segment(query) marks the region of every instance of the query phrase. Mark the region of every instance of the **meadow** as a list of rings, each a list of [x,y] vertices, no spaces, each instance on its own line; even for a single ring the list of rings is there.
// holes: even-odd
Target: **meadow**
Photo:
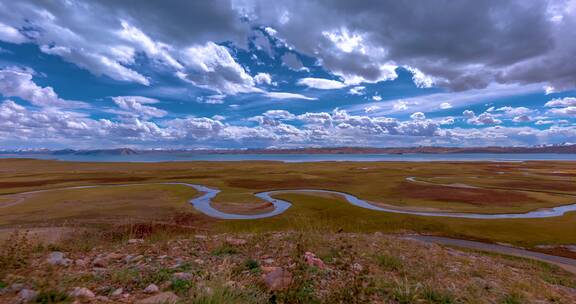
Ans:
[[[218,209],[228,212],[251,214],[270,210],[270,205],[255,197],[254,193],[271,190],[308,188],[334,190],[353,194],[374,204],[414,210],[441,210],[459,212],[494,213],[515,213],[573,203],[576,201],[576,162],[432,162],[426,163],[404,162],[336,162],[299,163],[263,162],[190,162],[143,163],[84,163],[21,159],[17,160],[0,160],[0,228],[37,227],[70,225],[77,226],[97,226],[144,222],[171,222],[175,216],[179,218],[188,217],[187,225],[207,227],[215,231],[275,231],[306,227],[317,230],[357,232],[423,233],[505,243],[529,247],[545,244],[576,244],[576,214],[568,213],[560,217],[537,219],[515,219],[487,220],[425,217],[372,211],[350,205],[337,196],[313,193],[280,193],[275,196],[290,201],[293,205],[287,212],[272,218],[243,221],[226,221],[213,219],[201,214],[186,202],[198,193],[190,188],[177,185],[152,184],[162,182],[186,182],[205,185],[222,189],[212,204]],[[58,190],[28,194],[18,194],[31,191],[62,188],[84,185],[106,185],[110,187]]]
[[[273,197],[291,202],[292,206],[280,215],[256,220],[224,220],[208,217],[190,205],[189,200],[202,194],[189,186],[161,183],[180,182],[204,185],[221,190],[212,203],[215,208],[228,213],[257,214],[270,211],[274,207],[253,195],[259,192],[284,189],[323,189],[350,193],[373,204],[396,209],[485,213],[515,213],[575,203],[576,162],[436,162],[428,163],[396,162],[329,162],[307,163],[252,162],[87,163],[21,159],[0,161],[0,302],[70,303],[75,300],[96,303],[521,303],[572,303],[576,298],[576,281],[569,268],[522,258],[437,245],[405,238],[414,233],[510,244],[561,256],[574,257],[574,252],[562,245],[576,244],[576,211],[557,217],[525,219],[476,219],[421,216],[375,211],[351,205],[339,195],[324,193],[278,192]]]

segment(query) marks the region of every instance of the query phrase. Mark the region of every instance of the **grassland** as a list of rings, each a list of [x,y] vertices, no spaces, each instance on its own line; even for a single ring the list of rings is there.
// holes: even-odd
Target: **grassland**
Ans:
[[[308,188],[335,190],[350,193],[373,202],[406,208],[439,209],[462,212],[498,213],[507,212],[522,212],[574,202],[576,166],[575,162],[534,162],[512,163],[474,162],[392,163],[352,162],[332,163],[220,162],[144,163],[78,163],[32,160],[0,160],[0,204],[9,204],[11,200],[22,198],[16,194],[34,190],[86,185],[106,185],[176,181],[196,183],[216,187],[223,191],[215,198],[215,207],[228,212],[249,213],[262,212],[271,208],[252,195],[257,192],[270,190]],[[286,213],[273,218],[243,222],[213,220],[198,213],[186,203],[195,195],[194,191],[185,187],[172,185],[133,185],[135,186],[51,191],[28,196],[14,206],[0,207],[0,228],[45,226],[63,222],[86,224],[120,223],[128,221],[171,221],[174,214],[186,214],[188,224],[201,223],[217,231],[258,231],[285,230],[310,226],[315,229],[367,232],[416,232],[508,243],[530,247],[542,244],[576,244],[576,214],[569,213],[561,217],[543,219],[485,220],[436,218],[376,212],[348,205],[339,197],[305,194],[279,194],[278,197],[290,200],[294,205]],[[465,184],[483,189],[446,187],[450,184]],[[426,184],[409,182],[407,177],[415,177]]]

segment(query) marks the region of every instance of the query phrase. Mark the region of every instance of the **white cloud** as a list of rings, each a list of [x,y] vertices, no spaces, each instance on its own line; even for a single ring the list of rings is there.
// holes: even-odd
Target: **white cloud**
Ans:
[[[13,68],[7,68],[3,69],[0,69],[0,94],[6,97],[17,97],[27,101],[37,106],[46,107],[83,107],[88,106],[82,102],[65,100],[60,98],[55,92],[52,87],[41,87],[32,81],[33,76],[32,72],[23,69]]]
[[[404,67],[413,74],[412,78],[415,84],[418,88],[429,88],[433,86],[434,84],[434,80],[432,77],[428,76],[423,73],[419,69],[407,66]]]
[[[162,63],[164,63],[178,70],[182,70],[183,66],[169,53],[173,49],[168,45],[163,43],[157,42],[152,39],[138,28],[133,26],[125,21],[121,21],[122,30],[118,31],[118,35],[124,39],[133,43],[134,43],[148,55],[148,57],[156,60]]]
[[[122,81],[135,82],[146,86],[150,85],[149,79],[134,70],[128,68],[122,64],[126,60],[133,60],[133,58],[126,59],[126,56],[131,56],[129,55],[116,53],[116,58],[112,58],[101,54],[88,52],[80,48],[70,48],[62,46],[56,46],[42,45],[40,48],[42,52],[52,55],[57,55],[62,57],[67,61],[71,62],[82,68],[86,69],[97,76],[104,75],[116,80]],[[115,52],[114,48],[110,48],[110,51]]]
[[[467,118],[467,122],[470,124],[477,125],[487,125],[500,124],[503,122],[502,121],[498,119],[492,114],[488,112],[485,112],[477,116],[476,116],[474,112],[469,110],[464,110],[463,115]]]
[[[226,97],[226,95],[222,94],[217,94],[213,95],[205,96],[197,98],[197,101],[201,103],[212,104],[223,104]]]
[[[513,122],[519,123],[526,122],[531,122],[533,120],[530,116],[526,115],[521,115],[513,118]]]
[[[270,27],[265,27],[264,29],[268,35],[273,36],[275,36],[277,33],[278,32],[274,29]]]
[[[408,109],[408,103],[402,100],[398,100],[393,106],[393,110],[396,111],[403,111]]]
[[[473,118],[475,117],[475,113],[473,111],[469,110],[465,110],[463,113],[463,114],[465,117],[471,119],[469,118]]]
[[[371,113],[375,112],[380,109],[380,107],[376,105],[372,105],[374,106],[369,106],[365,108],[364,107],[364,112],[368,114]]]
[[[506,107],[501,107],[494,110],[494,111],[499,112],[504,112],[504,116],[510,117],[515,116],[521,116],[528,115],[535,112],[534,110],[524,107],[516,107],[504,106]],[[489,111],[487,110],[487,112],[491,112]]]
[[[576,117],[576,106],[571,106],[567,107],[561,108],[556,108],[548,110],[547,113],[548,113],[555,116],[572,117]]]
[[[374,95],[373,97],[372,95],[372,100],[377,101],[381,101],[382,99],[382,97],[378,95]]]
[[[366,87],[362,86],[357,86],[350,88],[350,89],[348,93],[351,95],[364,95]]]
[[[446,117],[442,119],[441,119],[439,123],[442,125],[451,125],[455,123],[455,119],[452,117]]]
[[[557,99],[553,99],[549,101],[545,104],[545,107],[563,107],[576,106],[576,97],[564,97],[566,98]]]
[[[221,94],[234,95],[240,93],[257,92],[262,91],[254,87],[255,83],[254,79],[248,75],[242,66],[236,62],[226,47],[210,42],[203,45],[195,45],[184,50],[182,59],[186,68],[186,72],[178,72],[177,76],[182,79],[200,87],[215,91]]]
[[[315,100],[318,98],[310,97],[301,94],[284,92],[265,92],[264,95],[270,98],[275,99],[296,99],[311,100]]]
[[[420,112],[416,112],[411,115],[410,116],[411,119],[416,120],[422,120],[426,119],[426,117],[424,113]]]
[[[148,117],[164,117],[167,113],[166,111],[159,109],[155,107],[144,105],[145,104],[150,104],[157,103],[158,100],[140,96],[118,96],[112,98],[118,107],[131,113],[137,116]]]
[[[298,81],[298,85],[303,85],[311,88],[325,90],[335,89],[339,89],[343,88],[347,86],[348,85],[339,81],[319,78],[303,78]]]
[[[377,72],[378,76],[374,78],[368,78],[356,73],[350,73],[337,70],[332,70],[333,74],[341,77],[346,85],[356,85],[364,83],[377,83],[377,82],[394,80],[399,76],[396,72],[397,66],[392,64],[383,64],[374,68],[379,71]]]
[[[296,116],[293,114],[285,110],[268,110],[262,114],[263,116],[274,119],[286,120],[290,120],[295,118]]]
[[[551,120],[539,120],[535,122],[535,125],[545,125],[552,124],[555,122]]]
[[[269,73],[258,73],[255,77],[254,75],[254,80],[256,83],[257,84],[264,84],[271,85],[272,83],[272,79]]]
[[[440,104],[440,109],[448,109],[452,108],[452,105],[451,104],[447,102],[444,102]]]
[[[27,38],[18,31],[17,29],[5,24],[1,22],[0,23],[0,41],[8,42],[10,43],[19,44],[23,43],[27,41]]]

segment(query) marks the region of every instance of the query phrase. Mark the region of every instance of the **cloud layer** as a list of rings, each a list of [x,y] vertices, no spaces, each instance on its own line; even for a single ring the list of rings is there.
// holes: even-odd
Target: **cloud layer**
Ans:
[[[493,0],[448,2],[441,0],[393,1],[299,0],[277,1],[243,0],[187,1],[170,3],[107,0],[81,1],[0,1],[0,143],[64,146],[72,142],[90,146],[109,144],[240,147],[347,145],[401,146],[408,145],[518,145],[575,142],[576,105],[576,40],[573,33],[576,26],[576,0],[510,1]]]

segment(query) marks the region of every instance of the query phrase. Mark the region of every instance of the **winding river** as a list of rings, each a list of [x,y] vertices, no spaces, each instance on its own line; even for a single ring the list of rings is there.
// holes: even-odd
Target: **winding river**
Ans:
[[[343,197],[348,203],[358,207],[383,212],[435,217],[467,218],[474,219],[516,219],[556,217],[561,216],[568,212],[576,211],[576,203],[568,205],[539,209],[523,213],[491,214],[447,212],[431,212],[395,209],[378,206],[374,205],[351,194],[331,190],[313,189],[301,189],[275,190],[256,193],[255,196],[273,205],[274,209],[264,213],[251,215],[228,213],[215,209],[212,205],[212,201],[221,190],[200,185],[181,182],[164,182],[162,183],[148,183],[153,184],[180,185],[193,188],[198,191],[200,195],[190,200],[190,204],[196,209],[207,216],[222,219],[239,220],[258,219],[272,217],[283,213],[293,205],[290,202],[272,197],[281,193],[311,193],[330,194]],[[77,186],[62,188],[39,190],[14,194],[13,195],[19,197],[18,204],[23,200],[23,196],[51,191],[79,189],[102,187],[120,187],[127,186],[148,185],[145,183],[138,184],[108,185]],[[461,188],[481,188],[471,186],[464,184],[454,184],[446,185],[436,184],[434,185]],[[429,183],[409,176],[406,180],[417,183]],[[7,207],[12,206],[16,203],[11,203],[0,207]]]

